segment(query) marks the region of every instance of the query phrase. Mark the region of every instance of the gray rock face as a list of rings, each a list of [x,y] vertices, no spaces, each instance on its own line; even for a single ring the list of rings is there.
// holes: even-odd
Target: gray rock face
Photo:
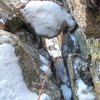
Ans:
[[[62,96],[64,99],[65,100],[71,100],[72,95],[71,90],[68,86],[68,82],[66,81],[68,81],[68,77],[66,71],[63,61],[63,59],[57,59],[56,63],[55,61],[55,67],[54,65],[56,72],[57,85],[59,85],[62,95]]]
[[[87,100],[92,99],[90,100],[95,100],[96,97],[94,91],[92,91],[93,87],[93,82],[91,73],[89,68],[90,66],[87,60],[82,56],[78,54],[70,54],[68,58],[68,66],[70,77],[71,83],[71,87],[73,95],[73,97],[75,100],[80,99],[78,100],[84,99],[82,100]],[[87,96],[90,94],[92,96]]]
[[[60,60],[56,61],[55,66],[56,72],[57,82],[59,85],[63,84],[67,84],[68,77],[67,76],[65,67],[62,59],[58,59]]]
[[[81,52],[79,44],[73,32],[72,34],[71,34],[67,32],[64,33],[64,38],[62,46],[62,55],[65,67],[66,67],[66,71],[68,76],[69,76],[68,66],[67,63],[68,55],[74,52],[76,53],[80,53]]]
[[[78,67],[77,65],[77,71],[80,77],[83,81],[88,87],[93,86],[93,82],[92,77],[90,70],[90,63],[89,65],[87,61],[85,62],[84,63],[79,65]]]
[[[32,86],[31,85],[32,80],[35,80],[33,79],[33,75],[35,72],[35,77],[37,77],[36,73],[35,69],[36,71],[36,67],[37,65],[35,61],[31,55],[21,42],[20,42],[16,36],[8,32],[1,30],[0,31],[0,44],[7,43],[8,43],[12,44],[15,48],[16,55],[18,56],[19,60],[19,64],[21,65],[23,73],[23,76],[28,87]]]
[[[34,92],[37,92],[38,93],[41,87],[45,74],[41,72],[39,67],[40,65],[38,53],[38,50],[34,49],[36,48],[32,46],[32,47],[26,43],[30,43],[29,44],[31,43],[26,39],[23,45],[23,41],[20,41],[20,39],[19,39],[14,35],[8,32],[1,30],[0,31],[0,44],[6,43],[10,43],[11,44],[15,47],[15,51],[19,61],[20,67],[21,65],[22,73],[23,77],[26,83],[29,88],[30,89]],[[60,100],[60,92],[58,88],[52,81],[48,79],[43,90],[43,92],[47,93],[48,95],[52,97],[52,100]],[[23,36],[23,40],[24,40],[25,36],[24,38],[25,33]],[[20,31],[19,34],[21,34]]]

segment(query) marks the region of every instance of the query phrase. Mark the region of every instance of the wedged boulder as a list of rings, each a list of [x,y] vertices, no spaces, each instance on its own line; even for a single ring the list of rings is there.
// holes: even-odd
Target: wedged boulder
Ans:
[[[18,61],[20,66],[22,70],[22,73],[24,80],[28,87],[30,89],[34,92],[38,93],[41,87],[45,74],[41,71],[39,67],[41,63],[40,62],[38,54],[38,50],[35,49],[35,47],[32,47],[26,43],[26,45],[21,42],[20,39],[19,39],[14,35],[10,33],[3,30],[0,30],[0,44],[8,43],[15,47],[15,51],[17,58],[18,56]],[[58,88],[52,81],[48,79],[46,82],[45,86],[43,90],[43,93],[45,93],[52,97],[52,100],[60,100],[60,92]],[[27,42],[27,39],[26,40]]]
[[[31,26],[35,31],[37,35],[39,35],[43,36],[47,38],[52,38],[56,36],[62,31],[61,27],[62,27],[64,23],[68,23],[67,24],[69,27],[69,31],[73,30],[76,25],[76,22],[69,12],[66,11],[67,8],[65,9],[60,6],[57,4],[51,1],[32,1],[28,2],[21,10],[20,8],[20,12],[21,16],[23,16],[25,22],[30,24]]]

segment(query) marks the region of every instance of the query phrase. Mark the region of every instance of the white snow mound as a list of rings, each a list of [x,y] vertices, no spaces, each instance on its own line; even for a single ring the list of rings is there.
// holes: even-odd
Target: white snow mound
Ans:
[[[22,72],[19,64],[18,63],[18,59],[15,54],[15,48],[10,44],[4,43],[6,44],[1,44],[0,47],[0,100],[37,100],[38,95],[36,93],[32,93],[27,87],[24,81],[22,76]],[[50,97],[46,94],[42,94],[42,95],[40,99],[41,100],[50,100]]]
[[[75,25],[75,21],[69,13],[64,9],[63,9],[57,4],[51,1],[30,1],[23,10],[22,8],[21,11],[22,14],[25,18],[27,22],[31,24],[31,25],[35,30],[35,32],[39,35],[43,35],[49,38],[51,38],[57,35],[58,35],[59,30],[61,27],[62,23],[66,21],[70,27],[73,27]]]

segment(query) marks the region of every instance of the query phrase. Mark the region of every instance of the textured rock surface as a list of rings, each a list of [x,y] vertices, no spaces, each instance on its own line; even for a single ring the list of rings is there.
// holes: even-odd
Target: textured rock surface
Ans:
[[[30,48],[24,45],[24,44],[20,42],[16,36],[12,34],[2,30],[0,30],[0,44],[4,43],[8,43],[12,44],[15,48],[15,50],[17,57],[18,57],[20,66],[21,66],[23,77],[27,85],[31,90],[36,92],[38,93],[41,87],[44,77],[45,74],[42,72],[41,71],[39,67],[39,61],[38,52],[37,50],[36,52],[34,47],[30,49],[32,50],[30,51],[31,50],[27,48]],[[43,90],[43,94],[44,92],[46,93],[52,97],[52,100],[57,100],[55,99],[59,100],[60,98],[60,92],[58,88],[52,81],[48,79]],[[27,39],[26,40],[27,42]]]
[[[95,91],[97,95],[97,99],[99,100],[100,98],[100,90],[99,92],[100,88],[100,59],[95,59],[92,63],[93,66],[91,70],[92,75],[95,88]]]
[[[84,31],[88,38],[89,37],[100,37],[100,27],[99,29],[100,25],[100,7],[98,10],[94,11],[90,11],[87,7],[86,0],[77,0],[79,1],[75,0],[64,0],[63,1],[62,3],[58,1],[54,0],[49,0],[47,1],[52,1],[56,2],[62,6],[68,8],[68,5],[70,9],[72,14],[76,20],[79,26],[83,29],[84,29]],[[3,14],[5,17],[6,20],[8,17],[11,18],[11,15],[16,12],[11,8],[15,8],[14,7],[17,2],[16,8],[17,7],[20,5],[17,3],[21,0],[7,0],[6,1],[0,0],[0,18],[1,16],[1,12],[3,12]],[[30,0],[25,0],[25,1],[29,1]],[[20,1],[22,1],[24,0],[22,0]],[[3,3],[1,2],[3,1]],[[66,1],[66,3],[64,2]]]
[[[31,85],[32,80],[34,80],[33,77],[34,79],[33,74],[35,74],[35,78],[37,76],[36,69],[36,67],[37,65],[34,59],[32,57],[27,50],[21,43],[15,35],[12,35],[12,34],[2,30],[0,30],[0,41],[1,45],[3,43],[10,43],[15,46],[16,50],[16,55],[18,56],[20,65],[21,65],[23,73],[24,78],[28,86],[30,87]],[[28,60],[29,59],[31,60]]]
[[[99,89],[100,91],[99,87],[100,89],[100,39],[98,38],[99,39],[92,38],[91,39],[87,39],[89,50],[90,48],[90,52],[92,56],[93,62],[93,66],[91,70],[94,84],[95,86],[95,92],[96,90],[98,100],[100,99],[100,94]]]
[[[86,65],[90,64],[89,63],[89,61],[88,63],[86,59],[84,55],[84,57],[77,54],[71,54],[70,56],[69,54],[68,60],[69,70],[71,81],[71,87],[73,92],[73,96],[74,100],[96,100],[95,97],[96,99],[95,94],[95,92],[90,90],[89,91],[89,87],[92,87],[87,85],[90,85],[85,83],[86,79],[89,83],[92,83],[92,80],[89,79],[89,77],[91,77],[91,74],[89,70],[88,78],[86,77],[88,76],[85,76],[87,74],[87,70],[86,68],[85,74],[83,77],[82,75],[83,71],[80,75],[78,72],[80,66],[81,68],[83,65],[83,68],[87,67],[91,67]],[[84,94],[83,92],[84,90]]]
[[[37,51],[36,50],[35,48],[33,51],[34,45],[33,47],[31,41],[27,36],[26,34],[23,39],[23,34],[25,35],[24,32],[17,32],[16,35],[18,36],[22,43],[22,45],[19,41],[19,39],[17,42],[17,39],[10,35],[9,35],[2,37],[7,39],[1,42],[9,42],[13,44],[17,49],[16,48],[16,53],[19,57],[19,62],[21,66],[23,71],[23,75],[25,80],[27,84],[31,89],[31,90],[39,92],[39,90],[41,86],[42,82],[44,78],[44,73],[41,73],[40,69],[39,71],[39,58],[37,57],[34,57],[38,59],[33,59],[34,55],[35,56],[33,52]],[[88,38],[89,37],[100,37],[100,17],[100,10],[93,14],[92,12],[87,9],[86,5],[85,0],[66,0],[68,4],[72,14],[76,20],[79,26],[81,26],[82,29],[84,29],[84,31]],[[82,32],[82,30],[81,30],[77,32],[77,38],[81,48],[82,52],[82,54],[86,56],[87,55],[90,53],[91,53],[94,59],[96,58],[100,58],[100,43],[99,39],[95,40],[95,39],[88,40],[88,44],[89,44],[87,48],[87,46],[86,39]],[[0,0],[0,18],[4,18],[5,22],[7,19],[11,19],[12,16],[10,15],[13,15],[13,10],[11,9],[13,5],[17,1],[20,1],[18,0]],[[60,98],[60,94],[59,90],[54,84],[51,80],[48,80],[44,89],[43,92],[45,92],[51,96],[52,96],[54,100],[58,99]],[[100,86],[100,80],[95,80],[95,77],[93,76],[96,89],[97,94],[98,94],[98,98],[100,98],[100,94],[98,90],[100,89],[98,89]],[[5,25],[5,24],[1,23],[3,24],[0,23],[0,29],[4,29]],[[95,67],[93,72],[96,73],[97,73],[97,71]],[[100,65],[99,64],[97,65],[98,69],[100,69]],[[14,28],[13,26],[14,32],[16,27]],[[38,51],[36,54],[36,56],[38,55]],[[65,5],[66,7],[65,3],[61,3]],[[1,35],[1,30],[0,32],[0,37]],[[90,48],[90,52],[89,50],[88,47]],[[61,42],[59,39],[58,42],[60,41],[61,44]],[[57,1],[55,0],[54,0],[55,2]],[[64,0],[62,1],[66,2]],[[1,2],[3,1],[4,3]],[[20,36],[17,35],[22,35]],[[27,1],[29,0],[25,0]],[[10,5],[11,3],[12,5]],[[15,24],[14,26],[16,26]],[[4,32],[3,30],[2,32]],[[30,47],[31,45],[31,49]],[[98,62],[100,62],[99,60]],[[26,41],[27,40],[29,41]],[[36,77],[33,77],[34,76]],[[33,88],[34,87],[36,88]]]
[[[90,38],[92,39],[87,39],[89,50],[90,48],[90,53],[92,54],[92,58],[95,59],[97,58],[100,59],[100,39],[98,38],[99,39]]]
[[[87,7],[86,0],[66,0],[66,3],[67,1],[72,14],[76,20],[79,26],[83,29],[84,29],[84,31],[88,38],[89,37],[100,37],[100,27],[99,29],[100,25],[100,9],[92,12],[93,11],[90,11]]]

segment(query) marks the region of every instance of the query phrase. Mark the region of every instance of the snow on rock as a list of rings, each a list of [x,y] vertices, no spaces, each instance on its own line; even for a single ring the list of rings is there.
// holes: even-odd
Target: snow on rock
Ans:
[[[59,62],[57,62],[55,63],[56,75],[60,82],[61,80],[63,83],[67,83],[68,77],[67,76],[65,67],[62,59],[60,59]]]
[[[52,74],[52,72],[50,68],[48,67],[50,66],[43,65],[41,66],[40,67],[40,68],[43,72],[48,74],[49,78]]]
[[[25,0],[20,0],[21,3],[27,3],[29,1]]]
[[[77,81],[78,90],[77,93],[79,100],[95,100],[96,98],[95,99],[95,94],[92,92],[88,92],[87,87],[84,82],[80,79],[78,80]],[[87,93],[86,94],[86,92],[87,92]]]
[[[49,39],[45,39],[45,41],[47,49],[51,56],[55,57],[53,58],[60,57],[62,56],[61,51],[61,43],[60,45],[56,36],[55,38]]]
[[[67,22],[67,23],[70,27],[74,27],[76,23],[75,21],[69,13],[64,9],[63,9],[57,4],[51,1],[30,1],[26,6],[25,8],[21,9],[21,12],[22,14],[25,18],[27,22],[31,24],[31,25],[35,30],[35,31],[38,35],[42,35],[46,37],[51,38],[58,35],[60,29],[62,24],[65,22]]]
[[[44,65],[48,65],[49,63],[49,62],[43,55],[39,54],[40,59]]]
[[[49,67],[49,62],[50,64],[49,60],[46,59],[43,55],[39,54],[40,59],[42,62],[42,66],[41,64],[40,68],[44,73],[48,73],[48,76],[51,76],[52,74],[52,72],[50,68]]]
[[[77,79],[76,82],[78,88],[77,91],[77,95],[79,99],[80,100],[95,100],[96,98],[94,92],[88,90],[88,86],[81,80],[78,74],[76,69],[79,64],[80,64],[84,65],[85,63],[86,62],[81,60],[83,59],[77,58],[76,57],[74,64],[74,68]]]
[[[27,87],[24,81],[22,76],[22,72],[20,67],[18,63],[18,59],[15,54],[15,49],[11,44],[5,43],[3,44],[1,44],[0,47],[0,100],[37,100],[38,95],[36,93],[32,93]],[[40,100],[50,100],[50,97],[48,95],[44,94],[43,93]]]
[[[71,99],[71,96],[72,96],[71,89],[70,88],[69,89],[67,84],[68,77],[66,73],[66,70],[62,59],[59,59],[59,61],[55,63],[56,75],[57,76],[57,80],[59,80],[60,81],[60,89],[61,89],[64,98],[64,100],[70,100]],[[63,82],[61,83],[61,82]],[[62,84],[62,83],[64,83]]]
[[[75,47],[79,46],[77,45],[78,43],[76,38],[75,33],[71,34],[70,35]]]
[[[64,97],[64,100],[71,100],[72,93],[71,92],[71,88],[70,90],[66,84],[63,85],[63,83],[60,87]]]
[[[5,24],[4,20],[1,18],[0,19],[0,23]]]
[[[51,99],[47,94],[43,93],[41,96],[40,100],[51,100]]]

